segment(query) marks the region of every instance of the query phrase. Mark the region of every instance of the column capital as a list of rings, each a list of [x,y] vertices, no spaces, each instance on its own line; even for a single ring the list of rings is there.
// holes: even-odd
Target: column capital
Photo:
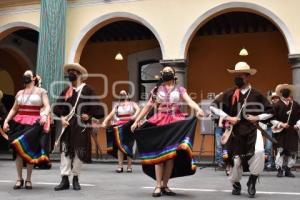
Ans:
[[[187,66],[187,60],[183,59],[171,59],[169,60],[161,60],[159,61],[161,65],[162,64],[164,66],[170,66],[184,68]]]
[[[288,56],[288,60],[291,65],[292,69],[300,68],[300,54],[291,54]]]

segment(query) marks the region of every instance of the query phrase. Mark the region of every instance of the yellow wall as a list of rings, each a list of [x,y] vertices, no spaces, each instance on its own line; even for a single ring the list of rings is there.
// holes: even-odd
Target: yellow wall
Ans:
[[[197,18],[209,10],[223,3],[233,2],[234,1],[222,0],[174,0],[170,1],[154,0],[144,0],[142,1],[136,1],[125,3],[119,3],[103,4],[79,7],[75,7],[68,10],[67,31],[67,60],[70,61],[70,50],[76,38],[80,35],[80,31],[84,29],[88,24],[97,18],[116,12],[127,13],[136,15],[148,22],[158,33],[163,45],[163,59],[175,59],[184,58],[184,54],[182,52],[182,42],[186,33],[191,25],[195,22]],[[281,1],[273,0],[247,0],[249,1],[242,0],[238,2],[250,2],[261,6],[274,13],[286,24],[294,39],[294,48],[291,53],[300,53],[300,28],[297,13],[299,13],[297,9],[300,7],[300,1],[294,0]],[[115,14],[116,18],[121,15]]]

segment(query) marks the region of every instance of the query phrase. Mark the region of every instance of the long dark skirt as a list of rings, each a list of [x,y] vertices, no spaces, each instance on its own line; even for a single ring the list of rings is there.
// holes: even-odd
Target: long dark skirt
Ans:
[[[174,166],[171,178],[187,176],[192,175],[196,172],[196,167],[193,160],[192,149],[197,121],[196,117],[191,119],[184,120],[173,123],[166,125],[160,126],[156,126],[147,122],[144,124],[134,132],[140,157],[142,161],[142,166],[144,173],[154,179],[156,179],[155,174],[155,164],[158,164],[174,158]]]
[[[125,156],[125,160],[127,156],[128,156],[132,158],[133,156],[133,150],[134,140],[133,134],[130,129],[132,124],[133,124],[133,121],[130,121],[125,124],[120,126],[112,126],[106,129],[107,147],[107,153],[111,155],[116,158],[119,158],[117,154],[119,149]]]
[[[10,127],[10,131],[8,133],[9,138],[9,142],[14,151],[14,158],[16,158],[16,154],[17,154],[23,158],[27,163],[33,164],[50,163],[49,159],[44,150],[42,140],[44,132],[43,131],[43,126],[41,126],[38,122],[33,125],[24,125],[14,122],[16,121],[11,120],[9,123]]]

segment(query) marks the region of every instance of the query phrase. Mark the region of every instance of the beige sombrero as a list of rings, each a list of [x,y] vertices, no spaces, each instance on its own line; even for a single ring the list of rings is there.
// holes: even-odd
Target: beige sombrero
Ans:
[[[272,92],[271,97],[271,98],[278,97],[279,97],[276,92]]]
[[[241,61],[236,64],[234,69],[233,70],[229,69],[226,70],[230,73],[249,73],[250,75],[254,75],[257,71],[257,70],[252,68],[251,70],[250,66],[246,63],[247,62]]]
[[[68,71],[72,69],[73,70],[75,70],[79,72],[82,76],[82,80],[86,80],[88,76],[88,71],[85,69],[87,68],[85,68],[78,63],[71,63],[69,64],[65,64],[64,67],[64,73],[68,73]]]
[[[3,97],[3,93],[0,89],[0,102]]]
[[[282,97],[282,93],[280,92],[284,89],[287,89],[291,91],[291,95],[292,97],[295,91],[295,86],[290,84],[280,84],[276,86],[275,93],[280,97]]]

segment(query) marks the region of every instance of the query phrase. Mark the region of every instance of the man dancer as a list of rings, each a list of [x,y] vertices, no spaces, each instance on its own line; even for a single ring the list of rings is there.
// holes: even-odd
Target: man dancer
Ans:
[[[79,64],[75,63],[73,64],[68,64],[64,66],[64,71],[68,76],[71,85],[63,91],[57,101],[57,103],[54,107],[54,114],[60,118],[64,131],[61,138],[61,164],[60,168],[62,179],[60,184],[55,187],[55,191],[69,189],[70,185],[68,176],[73,175],[73,190],[81,190],[78,178],[81,168],[82,162],[91,162],[91,133],[92,129],[90,125],[92,118],[98,119],[103,117],[104,115],[102,108],[99,104],[99,102],[95,96],[95,92],[88,85],[84,83],[88,74],[87,70]]]
[[[233,186],[232,195],[241,195],[241,186],[240,181],[242,177],[243,167],[246,171],[248,168],[251,174],[247,183],[249,196],[253,198],[257,192],[255,187],[258,176],[264,170],[264,148],[263,139],[260,131],[257,130],[256,123],[261,120],[266,120],[272,117],[273,110],[271,105],[265,97],[250,85],[249,79],[256,73],[256,69],[251,69],[249,65],[245,62],[238,62],[235,66],[235,70],[228,70],[228,72],[235,75],[234,82],[236,86],[235,87],[224,92],[221,102],[222,108],[218,108],[214,106],[210,107],[213,112],[228,121],[232,127],[232,132],[226,144],[228,150],[231,163],[229,178]]]
[[[276,87],[276,92],[280,99],[274,106],[274,120],[271,121],[273,125],[274,136],[278,140],[276,160],[275,161],[278,172],[277,177],[283,177],[283,172],[285,169],[285,177],[295,177],[295,175],[291,172],[291,168],[295,165],[298,149],[298,145],[299,137],[297,132],[300,128],[300,107],[298,103],[293,100],[292,96],[294,92],[294,86],[287,84],[281,84]]]

